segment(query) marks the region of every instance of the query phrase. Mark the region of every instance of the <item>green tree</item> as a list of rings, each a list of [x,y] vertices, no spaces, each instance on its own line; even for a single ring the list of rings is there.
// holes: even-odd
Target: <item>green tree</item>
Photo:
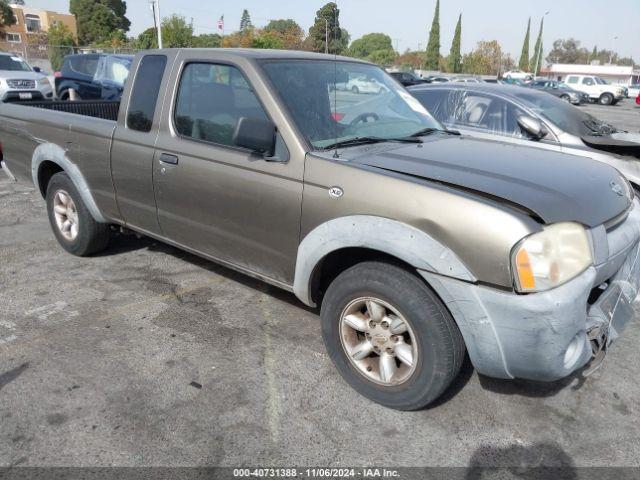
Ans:
[[[309,31],[309,35],[306,41],[306,46],[309,50],[317,52],[325,52],[326,40],[325,34],[328,28],[328,49],[329,53],[339,54],[346,50],[349,42],[349,35],[347,31],[340,27],[339,18],[340,11],[335,3],[329,2],[322,7],[317,11],[314,23]]]
[[[138,49],[152,49],[157,48],[157,35],[155,27],[150,27],[145,30],[135,39],[134,43],[134,47]]]
[[[126,2],[122,0],[70,0],[70,12],[75,15],[78,27],[78,38],[80,44],[85,45],[112,39],[115,31],[119,30],[123,34],[129,30],[130,22],[125,15],[126,13]]]
[[[534,53],[530,60],[529,65],[535,70],[533,75],[537,75],[541,65],[542,61],[542,36],[543,34],[544,16],[541,20],[539,33],[534,47]]]
[[[162,40],[164,48],[172,48],[191,47],[192,45],[193,33],[193,26],[186,22],[184,16],[176,15],[175,14],[162,19]]]
[[[5,0],[0,0],[0,26],[8,26],[16,24],[16,19],[11,8]]]
[[[299,49],[302,47],[304,40],[304,31],[293,19],[278,19],[274,20],[271,20],[263,30],[265,32],[271,32],[279,36],[285,49]]]
[[[491,41],[482,41],[478,42],[475,49],[471,52],[464,55],[462,62],[462,70],[464,73],[480,75],[497,75],[502,69],[503,63],[507,60],[502,53],[501,48],[497,40]]]
[[[433,19],[428,41],[425,68],[428,70],[438,70],[439,66],[440,50],[440,40],[439,17],[439,0],[437,0]]]
[[[191,46],[197,48],[216,48],[221,46],[222,37],[217,34],[203,34],[192,37]]]
[[[448,60],[448,68],[449,72],[454,73],[459,73],[462,71],[461,58],[461,13],[456,26],[454,37],[452,43]]]
[[[593,61],[598,59],[598,51],[597,46],[594,45],[594,47],[590,56],[589,57],[589,62]]]
[[[548,63],[584,64],[588,63],[590,54],[586,48],[580,46],[580,42],[572,38],[567,39],[559,39],[553,42],[553,47],[546,59]]]
[[[530,34],[530,30],[531,18],[529,18],[527,28],[523,45],[519,62],[519,69],[523,71],[529,71],[529,52]]]
[[[247,9],[244,9],[242,13],[239,30],[242,32],[246,32],[249,30],[253,29],[253,26],[251,20],[250,15]]]
[[[284,49],[284,42],[280,33],[276,31],[261,30],[253,37],[252,46],[253,48],[272,49]]]
[[[370,33],[352,42],[346,53],[347,55],[366,60],[383,65],[388,65],[392,64],[396,57],[396,53],[392,45],[392,39],[387,35],[383,33]]]
[[[73,53],[73,49],[75,42],[73,34],[65,24],[59,23],[51,26],[48,31],[48,42],[49,46],[48,51],[48,56],[53,70],[58,71],[61,67],[65,56]]]

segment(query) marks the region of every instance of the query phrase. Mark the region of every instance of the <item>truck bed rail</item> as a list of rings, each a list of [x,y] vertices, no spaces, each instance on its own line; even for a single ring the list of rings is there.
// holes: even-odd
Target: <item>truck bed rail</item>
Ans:
[[[109,120],[117,121],[120,103],[120,101],[90,100],[85,100],[81,101],[41,101],[19,102],[22,105],[59,111]]]

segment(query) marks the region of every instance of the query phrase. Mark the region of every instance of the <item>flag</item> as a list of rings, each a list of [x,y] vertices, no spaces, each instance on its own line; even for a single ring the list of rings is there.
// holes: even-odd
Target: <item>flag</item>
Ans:
[[[218,30],[224,30],[224,15],[222,15],[219,20],[218,19],[217,26]]]

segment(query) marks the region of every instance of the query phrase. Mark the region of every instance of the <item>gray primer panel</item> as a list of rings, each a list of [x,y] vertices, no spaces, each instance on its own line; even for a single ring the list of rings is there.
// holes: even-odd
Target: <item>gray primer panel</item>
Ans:
[[[46,161],[50,161],[59,165],[71,179],[88,209],[91,214],[97,222],[108,223],[100,211],[80,170],[66,155],[66,151],[57,145],[50,143],[43,143],[36,148],[32,157],[32,177],[35,186],[40,187],[38,180],[38,173],[41,163]]]
[[[469,282],[476,282],[475,278],[458,257],[449,249],[422,231],[403,223],[386,218],[364,215],[353,215],[339,218],[323,223],[310,232],[302,241],[298,250],[294,283],[294,292],[301,301],[310,306],[316,306],[311,298],[310,285],[313,271],[322,259],[331,252],[350,247],[361,247],[380,251],[396,257],[419,269],[438,273],[445,276],[454,277]]]
[[[424,271],[419,272],[445,303],[456,321],[464,338],[473,365],[480,373],[497,378],[520,378],[549,381],[565,377],[586,363],[592,357],[586,334],[587,324],[587,299],[596,277],[596,269],[591,267],[580,275],[566,284],[546,292],[523,295],[470,284]],[[567,369],[564,364],[564,355],[569,344],[575,336],[583,336],[582,350],[576,362]]]

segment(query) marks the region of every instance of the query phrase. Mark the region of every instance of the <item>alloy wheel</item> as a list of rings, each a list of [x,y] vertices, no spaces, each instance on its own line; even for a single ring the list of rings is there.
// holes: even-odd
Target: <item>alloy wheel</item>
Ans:
[[[407,381],[415,371],[419,354],[415,334],[408,321],[393,306],[382,300],[371,297],[363,297],[352,301],[345,308],[340,317],[340,333],[341,343],[345,353],[356,370],[368,380],[384,386],[398,385]]]

